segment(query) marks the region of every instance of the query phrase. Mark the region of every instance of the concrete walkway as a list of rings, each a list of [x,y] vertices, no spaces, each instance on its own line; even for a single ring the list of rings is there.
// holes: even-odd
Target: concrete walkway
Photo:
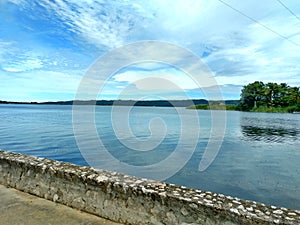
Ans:
[[[121,225],[108,220],[86,213],[80,211],[72,208],[37,197],[17,190],[0,185],[0,224],[3,225],[71,225],[69,224],[76,225]]]

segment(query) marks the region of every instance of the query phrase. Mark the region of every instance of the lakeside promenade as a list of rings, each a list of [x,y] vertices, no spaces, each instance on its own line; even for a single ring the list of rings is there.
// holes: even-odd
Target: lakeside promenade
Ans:
[[[22,192],[12,188],[8,188],[0,184],[0,220],[1,225],[71,225],[121,225],[121,224],[110,221],[91,214],[86,213],[70,207],[41,198]]]

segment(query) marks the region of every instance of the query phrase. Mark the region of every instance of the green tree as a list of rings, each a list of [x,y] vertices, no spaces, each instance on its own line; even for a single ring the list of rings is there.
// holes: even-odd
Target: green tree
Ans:
[[[293,88],[289,88],[288,92],[287,96],[288,94],[288,105],[291,105],[300,104],[300,88],[298,87],[291,87]]]
[[[280,99],[280,86],[276,83],[272,83],[270,82],[266,84],[265,87],[266,100],[264,105],[265,105],[272,108],[273,107],[275,107],[278,103],[278,99]]]
[[[300,91],[299,87],[291,87],[284,83],[279,84],[270,82],[266,84],[262,82],[256,81],[253,83],[251,83],[243,87],[241,94],[241,96],[239,108],[244,111],[257,110],[257,108],[264,109],[268,111],[290,111],[288,112],[298,111],[300,106]]]
[[[241,109],[247,111],[252,110],[250,109],[258,107],[261,105],[264,98],[264,83],[259,81],[255,81],[254,83],[251,83],[243,87],[241,94],[240,105]]]

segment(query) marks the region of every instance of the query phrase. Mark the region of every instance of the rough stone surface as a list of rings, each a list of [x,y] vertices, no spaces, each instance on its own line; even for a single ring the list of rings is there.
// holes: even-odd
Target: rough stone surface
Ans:
[[[219,194],[192,189],[164,183],[101,170],[96,170],[89,167],[77,166],[72,164],[18,154],[4,151],[0,151],[0,183],[23,191],[97,215],[118,222],[129,224],[199,224],[207,225],[218,224],[232,225],[237,224],[300,224],[300,211],[292,210],[239,199]]]

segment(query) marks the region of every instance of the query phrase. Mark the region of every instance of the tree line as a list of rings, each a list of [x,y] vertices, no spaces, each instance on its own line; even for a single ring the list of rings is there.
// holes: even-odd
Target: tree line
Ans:
[[[281,83],[279,84],[270,82],[266,84],[260,81],[256,81],[243,87],[240,100],[239,109],[245,111],[265,111],[291,112],[300,111],[300,87],[291,87],[285,83]]]

